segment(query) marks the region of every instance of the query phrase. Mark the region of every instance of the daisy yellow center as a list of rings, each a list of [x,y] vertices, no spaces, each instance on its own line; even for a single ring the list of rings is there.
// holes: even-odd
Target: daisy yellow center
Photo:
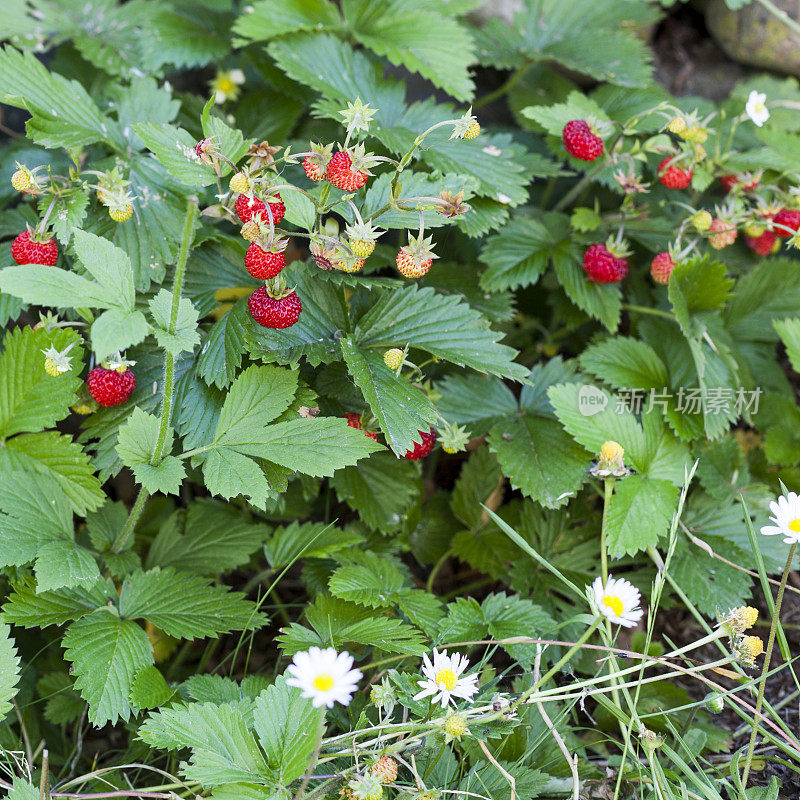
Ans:
[[[314,677],[313,684],[314,688],[320,691],[328,691],[334,686],[334,678],[329,674],[321,674]]]
[[[800,518],[797,518],[790,521],[788,526],[790,530],[796,533],[800,532]]]
[[[455,688],[457,681],[455,673],[450,669],[444,669],[437,672],[434,677],[434,681],[437,686],[451,692]]]
[[[624,605],[621,599],[618,595],[605,595],[602,600],[603,605],[611,609],[615,616],[621,616],[624,610]]]

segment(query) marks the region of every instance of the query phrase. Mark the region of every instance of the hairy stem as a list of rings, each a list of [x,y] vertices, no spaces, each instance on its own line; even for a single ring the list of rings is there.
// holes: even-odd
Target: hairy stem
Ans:
[[[188,257],[193,238],[194,228],[198,213],[197,198],[190,198],[187,205],[180,249],[174,275],[171,307],[168,331],[174,333],[177,325],[179,305]],[[163,452],[167,436],[170,429],[170,420],[174,395],[175,360],[173,355],[167,351],[165,358],[163,393],[160,415],[159,434],[149,462],[156,467],[163,459]],[[142,486],[124,526],[112,544],[111,553],[118,553],[125,549],[134,531],[149,494]]]

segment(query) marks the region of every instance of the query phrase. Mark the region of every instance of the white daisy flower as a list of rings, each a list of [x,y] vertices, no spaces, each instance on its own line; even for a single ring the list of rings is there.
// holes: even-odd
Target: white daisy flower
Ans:
[[[800,496],[794,492],[790,492],[786,495],[781,495],[777,500],[770,503],[770,510],[772,514],[769,520],[776,524],[761,527],[762,535],[782,535],[786,544],[800,543]]]
[[[766,106],[766,94],[758,92],[754,90],[749,95],[745,108],[746,115],[750,118],[753,123],[760,127],[769,119],[770,113]]]
[[[640,592],[631,583],[624,579],[614,579],[610,574],[604,586],[601,577],[596,578],[592,586],[592,597],[593,603],[598,613],[608,618],[611,622],[626,627],[634,627],[642,617],[643,611],[639,606],[641,598]]]
[[[423,657],[423,666],[422,670],[425,680],[418,681],[418,685],[423,689],[412,699],[416,700],[431,696],[433,704],[439,702],[443,709],[452,701],[456,705],[456,698],[468,700],[478,691],[477,681],[479,677],[475,674],[469,675],[462,675],[469,665],[469,661],[466,657],[456,653],[449,657],[446,650],[440,653],[434,648],[432,661],[426,653]]]
[[[287,671],[290,675],[286,680],[286,684],[301,689],[303,697],[311,699],[314,707],[326,706],[331,709],[336,701],[348,706],[357,687],[357,683],[362,677],[361,671],[353,668],[353,658],[346,652],[338,653],[332,648],[322,649],[318,647],[311,647],[308,651],[296,653]]]

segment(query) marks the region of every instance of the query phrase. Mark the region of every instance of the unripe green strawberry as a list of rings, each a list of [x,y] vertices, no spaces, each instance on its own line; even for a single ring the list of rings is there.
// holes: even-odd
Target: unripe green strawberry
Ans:
[[[366,258],[373,253],[377,242],[361,239],[350,239],[348,243],[354,254],[360,258]]]
[[[404,351],[398,348],[393,348],[386,351],[383,356],[384,362],[389,369],[396,372],[402,364],[404,359]]]
[[[668,123],[667,128],[670,132],[683,138],[688,128],[687,124],[684,118],[680,117],[675,117]]]
[[[465,718],[462,714],[452,713],[446,719],[443,725],[443,729],[448,738],[454,739],[458,739],[466,733],[468,729]]]
[[[695,229],[699,232],[704,232],[708,230],[712,224],[713,218],[710,212],[704,209],[695,213],[690,220]]]
[[[32,174],[26,167],[21,167],[13,173],[11,177],[11,183],[13,188],[18,191],[22,192],[28,189],[33,185],[34,181]]]
[[[114,207],[109,209],[109,215],[112,220],[119,223],[127,221],[133,214],[133,206],[127,203],[126,205]]]
[[[368,774],[364,775],[358,775],[348,783],[351,791],[353,800],[381,800],[383,796],[383,789],[380,780],[373,774]]]
[[[243,224],[239,234],[246,240],[252,242],[260,236],[260,227],[257,219],[253,218]]]
[[[348,237],[348,244],[354,255],[359,258],[366,258],[371,255],[375,248],[377,240],[385,231],[377,230],[371,223],[362,221],[360,218],[352,225],[348,225],[345,231]]]
[[[463,135],[463,138],[469,140],[476,138],[480,133],[481,127],[477,120],[473,120],[469,125],[467,129]]]

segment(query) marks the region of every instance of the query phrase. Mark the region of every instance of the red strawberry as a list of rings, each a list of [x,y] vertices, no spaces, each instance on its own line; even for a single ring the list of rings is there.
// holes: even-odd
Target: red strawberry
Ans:
[[[745,235],[745,242],[748,247],[757,254],[763,257],[769,255],[772,251],[777,239],[777,232],[770,230],[766,230],[758,236],[753,236]]]
[[[800,209],[792,209],[782,208],[776,215],[773,220],[776,226],[775,231],[779,237],[789,239],[800,227]],[[787,228],[791,230],[784,230]]]
[[[116,406],[126,402],[137,384],[133,371],[127,367],[122,371],[98,366],[89,372],[86,380],[89,392],[92,398],[102,406],[107,407]]]
[[[235,210],[241,221],[245,223],[255,216],[259,216],[268,225],[270,221],[267,209],[268,203],[272,216],[272,221],[276,226],[283,219],[286,209],[278,193],[275,200],[268,200],[267,203],[259,199],[245,194],[240,194],[237,199],[235,205]]]
[[[675,265],[669,252],[665,251],[657,254],[652,260],[651,265],[651,276],[655,282],[665,285],[669,283],[670,276]]]
[[[725,191],[729,193],[736,188],[740,188],[743,191],[752,191],[758,187],[761,177],[760,173],[746,173],[744,174],[729,174],[721,176],[720,181]]]
[[[715,216],[708,230],[709,234],[708,240],[711,247],[718,250],[723,249],[733,244],[737,238],[738,232],[736,226],[731,222]]]
[[[594,133],[585,120],[572,120],[565,125],[562,132],[562,138],[565,148],[570,155],[578,159],[591,162],[597,159],[604,151],[603,140]]]
[[[361,415],[353,412],[346,412],[344,416],[347,421],[348,426],[357,430],[363,430],[366,436],[376,441],[377,441],[378,436],[376,432],[362,429]]]
[[[38,264],[50,266],[54,266],[57,262],[59,251],[56,241],[52,237],[41,242],[31,238],[30,231],[26,229],[13,240],[11,248],[11,255],[18,265],[31,264]]]
[[[627,259],[615,256],[603,243],[597,243],[592,245],[584,252],[583,267],[589,279],[594,282],[603,284],[620,282],[625,278],[628,272],[628,264]]]
[[[248,272],[255,278],[259,280],[265,280],[273,278],[279,274],[286,265],[285,256],[282,250],[278,252],[263,249],[254,242],[249,246],[245,256],[245,265]]]
[[[670,162],[674,160],[672,156],[668,156],[659,164],[658,169],[659,180],[665,188],[674,189],[685,189],[691,181],[693,174],[692,169],[686,170]]]
[[[248,308],[255,321],[261,326],[276,329],[282,329],[290,327],[296,323],[302,310],[302,304],[297,294],[293,291],[282,297],[275,298],[269,295],[265,287],[260,287],[250,297],[248,301]]]
[[[327,164],[327,178],[335,187],[348,192],[356,191],[365,185],[369,177],[367,171],[353,170],[351,155],[345,150],[336,152]]]
[[[318,182],[325,180],[327,176],[327,172],[326,167],[315,160],[312,160],[312,156],[306,156],[302,163],[303,168],[308,178],[313,181]]]
[[[418,460],[427,456],[432,450],[436,442],[437,435],[435,430],[432,427],[429,432],[419,431],[422,441],[421,443],[414,443],[413,449],[407,451],[403,457],[410,460]]]

